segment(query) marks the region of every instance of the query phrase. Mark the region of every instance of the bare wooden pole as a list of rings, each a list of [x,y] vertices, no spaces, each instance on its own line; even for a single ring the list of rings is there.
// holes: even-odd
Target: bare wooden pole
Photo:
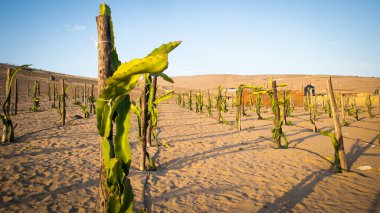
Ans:
[[[61,126],[65,126],[66,111],[65,106],[65,83],[64,79],[61,79],[61,108],[62,112],[61,117]]]
[[[55,105],[56,101],[56,92],[57,94],[56,82],[54,82],[53,91],[53,103],[52,108],[56,108],[56,103]]]
[[[148,146],[152,146],[152,130],[153,126],[152,119],[152,114],[151,114],[149,119],[147,133],[147,144]],[[157,76],[153,76],[152,83],[153,90],[151,95],[152,97],[152,101],[154,102],[156,98],[157,88]]]
[[[15,101],[14,110],[14,114],[17,115],[18,107],[18,81],[19,80],[15,79]]]
[[[242,105],[242,96],[243,92],[242,90],[238,90],[237,99],[237,123],[238,121],[237,126],[238,130],[241,131],[241,121],[242,107],[243,103]]]
[[[105,15],[100,15],[96,17],[98,36],[98,95],[100,95],[104,89],[106,85],[106,79],[112,75],[111,64],[111,51],[112,49],[111,38],[110,17]],[[106,180],[106,176],[102,154],[102,149],[100,145],[99,147],[100,174],[99,179],[99,192],[100,196],[99,203],[98,207],[100,212],[106,212],[106,208],[108,201],[109,193],[105,184]],[[111,130],[111,134],[108,140],[112,142],[113,138]]]
[[[217,108],[216,106],[218,113],[218,121],[220,124],[221,120],[221,111],[220,107],[221,103],[220,104],[221,100],[221,91],[218,87],[217,103]]]
[[[342,123],[344,126],[345,124],[345,117],[344,102],[344,98],[343,93],[339,94],[341,95],[341,106],[342,120],[343,118]]]
[[[348,171],[348,167],[347,166],[345,153],[344,148],[343,137],[339,120],[339,116],[337,107],[334,95],[332,83],[331,78],[330,76],[327,80],[327,85],[328,93],[330,101],[332,108],[332,114],[334,122],[335,134],[335,136],[338,141],[339,145],[338,150],[339,148],[339,152],[340,164],[342,169]]]
[[[87,86],[85,81],[84,83],[83,98],[83,105],[86,105],[87,103],[87,99],[86,95],[88,94],[86,92]]]
[[[275,107],[275,124],[276,128],[279,128],[280,126],[280,109],[278,103],[277,85],[275,80],[273,81],[272,82],[273,100]],[[279,149],[281,146],[281,137],[277,138],[279,139],[275,139],[275,142],[278,146]]]
[[[8,90],[9,84],[8,84],[11,74],[11,68],[9,67],[8,66],[6,74],[7,78],[6,85],[6,93],[4,94],[8,94],[9,91],[9,101],[7,102],[6,109],[7,113],[10,114],[10,104],[11,100],[10,102],[11,98],[11,87],[8,92]]]
[[[283,109],[282,119],[285,125],[287,122],[287,118],[286,113],[287,109],[286,102],[286,90],[284,90],[283,95],[283,102],[284,100]]]
[[[144,82],[142,90],[141,101],[141,139],[140,166],[140,171],[144,171],[146,167],[146,159],[147,135],[147,127],[148,123],[147,116],[148,115],[147,102],[149,95],[149,84],[148,86],[147,81],[144,77]]]
[[[91,96],[94,100],[94,84],[92,84],[91,87]],[[93,106],[91,103],[90,108],[90,113],[93,113],[95,110],[94,111]]]

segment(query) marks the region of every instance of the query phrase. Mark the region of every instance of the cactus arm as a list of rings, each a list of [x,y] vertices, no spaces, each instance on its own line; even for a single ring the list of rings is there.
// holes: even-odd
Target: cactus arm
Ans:
[[[154,101],[154,105],[155,103],[156,105],[163,101],[167,100],[173,97],[174,95],[174,91],[171,90],[165,93],[165,94],[158,98]]]

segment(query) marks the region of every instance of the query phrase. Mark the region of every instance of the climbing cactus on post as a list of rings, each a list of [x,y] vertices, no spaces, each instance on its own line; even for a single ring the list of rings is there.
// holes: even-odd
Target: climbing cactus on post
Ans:
[[[284,133],[282,127],[283,123],[280,119],[280,112],[279,105],[282,103],[279,103],[277,93],[277,87],[287,86],[285,85],[277,85],[276,81],[271,81],[272,88],[268,93],[270,96],[271,108],[274,115],[274,126],[272,129],[272,136],[274,140],[274,142],[277,146],[277,148],[287,148],[288,146],[288,141],[285,134]],[[281,138],[284,138],[285,144],[283,147],[281,143]]]
[[[192,91],[190,90],[188,94],[188,102],[189,110],[192,111],[193,110],[192,107]]]
[[[104,90],[101,85],[98,89],[100,92],[97,101],[97,126],[99,134],[102,136],[102,154],[106,179],[104,185],[108,196],[105,204],[107,212],[133,212],[133,197],[132,188],[128,176],[131,163],[131,150],[128,142],[130,127],[130,110],[134,107],[132,106],[129,93],[135,86],[139,78],[145,73],[158,75],[164,71],[168,65],[168,53],[178,46],[182,42],[172,42],[162,45],[158,48],[153,50],[149,55],[141,59],[135,59],[125,63],[120,63],[117,57],[116,49],[114,46],[113,34],[111,38],[112,51],[110,60],[112,65],[110,69],[116,71],[106,80]],[[100,10],[100,15],[96,19],[105,18],[103,16],[110,18],[110,8],[102,3]],[[116,128],[115,136],[112,133],[112,125],[113,121]],[[111,23],[111,33],[112,31],[112,21]]]
[[[368,95],[366,98],[365,102],[367,109],[368,115],[369,113],[370,118],[374,118],[375,116],[372,112],[372,107],[373,109],[372,104],[371,95]]]
[[[207,105],[206,107],[208,114],[209,118],[210,117],[214,116],[212,114],[212,101],[209,90],[208,91]]]
[[[38,94],[39,86],[39,82],[37,81],[35,81],[34,89],[33,104],[31,111],[32,110],[34,112],[39,111],[40,109],[40,100]]]
[[[332,144],[334,148],[334,161],[333,163],[335,171],[341,173],[342,171],[339,155],[339,145],[338,141],[335,136],[335,133],[333,132],[329,132],[321,130],[320,132],[322,135],[330,137]]]
[[[7,76],[6,87],[6,93],[5,100],[2,106],[2,113],[0,113],[0,117],[3,124],[3,128],[2,143],[11,142],[15,141],[14,140],[14,130],[17,126],[17,124],[15,125],[14,126],[10,116],[10,112],[7,110],[7,106],[10,102],[11,85],[14,78],[18,71],[22,70],[21,69],[29,67],[31,65],[22,65],[24,66],[17,67],[13,72],[9,72],[9,75]]]

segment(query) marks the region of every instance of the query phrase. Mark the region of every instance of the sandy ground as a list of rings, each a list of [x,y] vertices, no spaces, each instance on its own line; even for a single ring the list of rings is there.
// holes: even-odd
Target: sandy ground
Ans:
[[[272,120],[258,120],[254,112],[248,109],[248,116],[243,118],[242,125],[243,130],[239,132],[234,126],[236,110],[230,106],[228,111],[224,116],[229,124],[218,124],[215,119],[207,117],[206,113],[197,113],[176,105],[175,98],[159,105],[159,142],[170,144],[170,147],[152,147],[148,149],[155,159],[159,169],[148,173],[138,171],[139,161],[139,147],[137,142],[136,119],[133,115],[130,139],[133,154],[133,158],[130,176],[135,196],[135,210],[142,209],[145,205],[150,212],[355,212],[380,212],[380,149],[377,145],[376,135],[380,129],[380,109],[375,107],[376,118],[369,118],[364,111],[360,115],[360,121],[356,121],[351,117],[345,117],[351,125],[343,127],[345,149],[350,173],[335,174],[328,158],[333,156],[333,147],[328,137],[312,133],[312,127],[308,120],[308,113],[299,107],[288,120],[294,124],[283,128],[290,142],[289,149],[275,149],[271,137]],[[56,109],[52,109],[43,94],[41,112],[30,112],[32,101],[22,92],[20,99],[19,114],[12,119],[20,125],[16,128],[16,142],[0,145],[0,212],[96,212],[99,180],[99,137],[96,130],[94,115],[89,119],[74,119],[74,115],[82,115],[81,108],[72,104],[72,98],[68,102],[67,126],[59,126],[59,115]],[[210,78],[202,79],[195,77],[182,83],[185,88],[199,89],[201,84],[209,81],[208,87],[224,82],[213,82]],[[332,119],[322,112],[318,116],[317,125],[319,129],[331,131],[333,127]],[[361,90],[358,83],[351,83],[360,92],[369,92],[380,85],[380,79],[367,80],[368,90]],[[227,76],[226,87],[233,86],[240,79]],[[354,77],[340,79],[341,85],[349,85]],[[270,109],[263,109],[263,118],[271,118]],[[360,171],[358,166],[372,166],[370,170]],[[71,82],[83,83],[83,79],[72,78]],[[19,85],[26,91],[25,80]],[[300,79],[292,79],[301,87]],[[177,77],[178,82],[187,77]],[[304,76],[305,82],[312,77]],[[43,81],[47,76],[39,76]],[[268,76],[262,79],[268,80]],[[345,90],[346,86],[340,86]]]
[[[253,111],[247,110],[249,116],[244,118],[241,133],[231,125],[219,124],[213,118],[178,107],[173,99],[159,106],[159,142],[170,144],[171,148],[153,147],[148,149],[155,157],[158,167],[158,171],[146,173],[138,171],[139,159],[135,123],[133,121],[131,139],[133,151],[133,162],[130,176],[135,196],[136,209],[142,209],[145,197],[148,210],[154,212],[281,212],[285,211],[306,212],[380,212],[380,147],[372,148],[372,144],[376,144],[376,136],[380,122],[380,114],[375,118],[371,119],[362,112],[362,120],[356,122],[349,116],[350,126],[343,127],[345,147],[350,173],[335,174],[326,156],[333,156],[333,148],[328,138],[311,132],[311,126],[303,109],[297,109],[293,117],[289,118],[295,125],[283,127],[290,141],[290,149],[274,149],[270,131],[273,121],[266,120],[258,121]],[[96,202],[98,191],[98,137],[95,126],[95,119],[73,119],[74,114],[81,114],[80,108],[69,103],[68,120],[66,127],[60,127],[58,114],[56,110],[51,109],[47,101],[43,101],[42,112],[29,112],[30,103],[22,105],[19,114],[13,118],[19,125],[16,130],[17,142],[0,146],[0,212],[29,212],[33,211],[66,212],[96,212]],[[326,115],[319,115],[317,124],[319,129],[331,130],[333,125]],[[223,116],[232,124],[236,111],[230,107],[230,111]],[[372,166],[371,170],[361,171],[356,168],[365,165]],[[263,118],[270,118],[269,114],[263,112]],[[144,185],[147,179],[146,192],[143,197]]]

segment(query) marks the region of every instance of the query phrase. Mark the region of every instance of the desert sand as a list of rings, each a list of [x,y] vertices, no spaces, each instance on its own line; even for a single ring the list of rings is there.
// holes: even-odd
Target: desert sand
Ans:
[[[377,143],[377,134],[380,129],[380,111],[376,102],[374,110],[376,117],[371,119],[365,112],[360,112],[360,121],[355,121],[352,116],[346,117],[350,125],[342,127],[346,155],[350,172],[335,173],[329,160],[333,155],[333,147],[329,138],[313,132],[307,113],[303,108],[296,108],[292,117],[288,118],[294,125],[284,127],[284,131],[290,142],[288,149],[275,149],[272,141],[271,130],[273,122],[269,120],[258,120],[255,112],[249,109],[242,122],[243,131],[239,131],[233,126],[236,110],[230,106],[228,112],[223,115],[229,124],[219,124],[215,119],[207,117],[206,113],[197,113],[178,106],[174,98],[159,105],[158,141],[171,147],[152,147],[148,148],[158,167],[157,171],[143,172],[139,171],[139,148],[137,140],[136,117],[133,115],[130,141],[133,152],[133,158],[130,176],[135,197],[135,210],[142,209],[145,205],[150,212],[380,212],[380,148]],[[45,96],[41,96],[41,112],[30,112],[31,99],[21,92],[19,112],[12,120],[20,125],[16,128],[16,142],[0,145],[0,212],[96,212],[99,180],[99,137],[97,133],[95,115],[88,119],[75,119],[74,115],[82,115],[81,109],[73,104],[69,94],[66,126],[60,127],[58,110],[51,108]],[[221,83],[227,87],[233,87],[244,82],[245,76],[219,75],[224,80],[212,80],[214,76],[176,77],[174,86],[158,81],[161,86],[173,88],[178,91],[193,89],[209,89],[214,90]],[[380,78],[340,77],[332,79],[341,83],[336,89],[358,92],[371,92],[380,86]],[[301,88],[301,84],[312,83],[317,79],[322,90],[325,83],[325,76],[272,76],[292,84],[295,89]],[[317,118],[317,127],[322,130],[333,130],[332,119],[322,112]],[[251,83],[254,78],[263,86],[271,76],[252,76],[246,81]],[[70,82],[81,84],[84,81],[96,83],[96,80],[71,77]],[[262,114],[264,118],[272,117],[267,107]],[[52,73],[42,73],[39,78],[46,80]],[[1,87],[3,88],[4,70],[0,70]],[[358,170],[359,166],[372,166],[370,170]],[[140,93],[135,90],[134,97]],[[20,87],[26,88],[25,84]]]

